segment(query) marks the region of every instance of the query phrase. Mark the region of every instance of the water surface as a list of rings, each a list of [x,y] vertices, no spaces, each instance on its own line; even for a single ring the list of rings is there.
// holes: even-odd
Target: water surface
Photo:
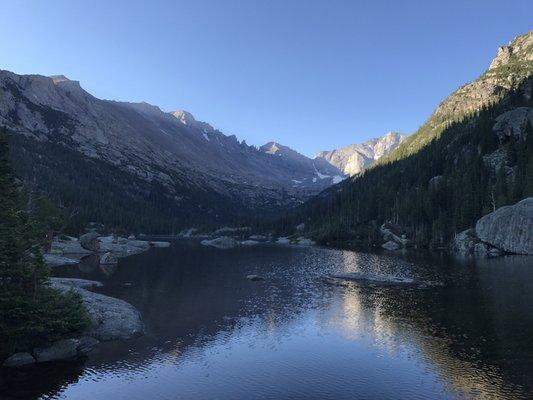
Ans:
[[[68,267],[56,270],[57,275],[100,280],[105,283],[102,293],[126,299],[139,309],[148,328],[147,336],[127,342],[102,344],[85,360],[67,363],[54,363],[23,371],[2,371],[0,398],[91,399],[373,399],[533,398],[533,264],[531,258],[515,256],[474,262],[421,253],[396,256],[319,248],[264,245],[259,247],[224,250],[203,247],[193,241],[181,241],[166,249],[152,249],[146,253],[120,260],[118,268],[102,268],[88,260],[78,267]],[[427,286],[332,285],[323,281],[324,274],[364,271],[416,279]],[[266,278],[261,283],[246,280],[247,274],[257,274]]]

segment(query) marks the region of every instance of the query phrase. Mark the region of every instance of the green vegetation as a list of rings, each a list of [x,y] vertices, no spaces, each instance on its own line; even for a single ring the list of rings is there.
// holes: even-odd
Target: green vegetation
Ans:
[[[397,229],[411,239],[413,245],[438,247],[447,245],[454,234],[473,226],[480,217],[500,206],[513,203],[533,194],[533,135],[531,126],[526,126],[526,132],[519,138],[513,135],[501,142],[492,131],[497,115],[520,106],[532,107],[533,103],[531,98],[518,91],[510,92],[497,104],[492,104],[455,122],[435,123],[431,129],[427,123],[411,138],[387,159],[375,167],[337,187],[332,188],[275,223],[275,228],[281,233],[289,233],[299,222],[306,222],[310,234],[320,242],[340,245],[353,244],[382,244],[379,228],[385,221],[395,225]],[[500,154],[501,160],[491,164],[488,159],[497,159]],[[524,86],[531,85],[533,81],[530,77]]]
[[[20,189],[15,183],[8,161],[8,148],[6,135],[0,131],[0,358],[15,351],[26,350],[34,346],[45,344],[69,335],[77,334],[88,326],[88,317],[79,297],[75,293],[62,294],[49,287],[49,272],[42,259],[41,250],[45,240],[45,232],[59,222],[60,218],[47,201],[36,197],[31,193],[27,195],[26,202]]]

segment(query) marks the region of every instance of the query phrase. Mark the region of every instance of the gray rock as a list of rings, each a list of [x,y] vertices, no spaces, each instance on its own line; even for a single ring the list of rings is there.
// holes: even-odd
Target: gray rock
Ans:
[[[390,242],[388,241],[395,242],[399,247],[403,247],[407,245],[409,241],[404,234],[399,233],[399,228],[394,226],[389,223],[383,223],[380,228],[380,232],[385,242]],[[392,246],[391,244],[387,246]]]
[[[477,237],[482,241],[510,253],[533,255],[533,197],[529,197],[511,206],[504,206],[489,214],[479,219],[475,229]]]
[[[51,280],[54,287],[58,285],[65,286],[72,288],[90,289],[103,286],[102,282],[97,281],[81,279],[77,278],[52,278]]]
[[[86,354],[90,353],[99,342],[98,340],[92,337],[86,336],[79,338],[79,342],[78,345],[77,350],[79,354]]]
[[[75,292],[79,293],[88,312],[91,322],[91,327],[87,335],[103,341],[122,339],[128,339],[140,335],[145,331],[138,311],[130,304],[122,300],[89,291],[84,288],[93,286],[95,281],[85,281],[80,279],[74,280],[68,280],[52,278],[52,287],[62,291],[74,290]]]
[[[114,254],[110,252],[107,252],[103,254],[100,259],[100,264],[103,265],[111,265],[116,264],[118,263],[118,259]]]
[[[201,241],[201,244],[205,246],[210,246],[215,247],[221,249],[227,249],[235,247],[238,244],[236,240],[230,237],[224,236],[210,240],[205,240]]]
[[[78,264],[79,261],[76,259],[70,258],[56,254],[49,253],[45,253],[43,256],[44,261],[48,266],[53,267],[65,266]]]
[[[51,250],[51,254],[64,255],[73,255],[80,256],[90,254],[92,253],[92,251],[84,249],[81,245],[79,241],[75,240],[64,240],[54,239],[52,243]]]
[[[504,113],[498,116],[492,129],[494,134],[496,134],[500,140],[507,138],[513,135],[519,138],[523,138],[525,135],[525,131],[528,121],[533,127],[533,109],[526,107],[520,107]]]
[[[305,246],[313,246],[317,243],[311,239],[303,237],[299,237],[297,240],[298,245]]]
[[[389,250],[397,250],[401,247],[400,246],[397,242],[393,241],[388,241],[382,245],[382,248]]]
[[[34,349],[33,353],[37,362],[46,362],[60,360],[67,360],[76,358],[78,355],[78,347],[81,342],[77,339],[63,339],[47,347],[42,347]]]
[[[395,285],[409,285],[417,283],[414,279],[390,275],[386,275],[369,272],[353,272],[347,273],[329,275],[324,278],[327,283],[338,284],[344,281],[356,282],[363,284]]]
[[[100,235],[96,232],[89,232],[79,237],[79,240],[81,247],[87,250],[94,252],[98,252],[100,248],[100,243],[98,239]]]
[[[259,244],[260,244],[260,242],[255,240],[246,240],[239,243],[244,246],[255,246]]]
[[[290,239],[286,237],[279,237],[276,241],[277,244],[290,244]]]
[[[477,237],[474,229],[468,229],[455,235],[451,243],[451,249],[455,252],[464,255],[474,255],[477,257],[495,257],[503,254],[502,251],[486,243],[484,243]]]
[[[3,362],[2,366],[5,367],[11,367],[9,368],[20,367],[32,364],[36,362],[35,358],[30,354],[26,352],[20,352],[12,355]]]
[[[264,235],[258,234],[254,235],[252,235],[248,238],[251,240],[262,241],[260,240],[265,240],[268,238]]]

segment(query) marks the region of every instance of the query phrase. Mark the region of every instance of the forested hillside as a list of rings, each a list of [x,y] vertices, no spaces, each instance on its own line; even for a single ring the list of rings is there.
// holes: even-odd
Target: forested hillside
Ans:
[[[533,194],[533,58],[533,32],[518,38],[507,47],[501,48],[490,68],[478,80],[461,88],[445,100],[417,133],[405,140],[399,148],[363,174],[325,191],[315,199],[279,220],[276,228],[287,233],[297,224],[305,222],[309,233],[321,242],[344,244],[351,243],[381,244],[380,227],[387,222],[399,233],[405,234],[411,244],[419,246],[444,246],[458,232],[473,226],[480,217],[503,205],[510,204]]]

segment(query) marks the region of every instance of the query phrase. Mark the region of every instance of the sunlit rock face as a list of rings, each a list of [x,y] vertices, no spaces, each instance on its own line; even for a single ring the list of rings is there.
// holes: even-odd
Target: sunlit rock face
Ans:
[[[317,154],[315,159],[324,159],[341,170],[346,174],[352,176],[360,173],[372,165],[380,158],[387,155],[397,148],[399,144],[403,141],[406,136],[399,133],[390,132],[381,137],[373,139],[361,144],[354,144],[330,151],[322,151]]]

